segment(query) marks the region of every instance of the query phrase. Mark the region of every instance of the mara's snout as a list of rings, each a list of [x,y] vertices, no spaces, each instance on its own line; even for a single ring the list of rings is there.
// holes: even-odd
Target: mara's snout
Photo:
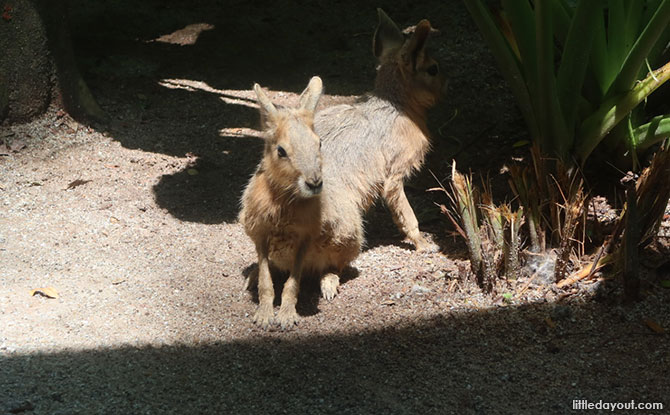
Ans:
[[[299,186],[300,192],[302,197],[307,198],[313,197],[318,195],[321,193],[323,186],[323,182],[321,174],[315,174],[308,177],[302,175],[299,179]]]

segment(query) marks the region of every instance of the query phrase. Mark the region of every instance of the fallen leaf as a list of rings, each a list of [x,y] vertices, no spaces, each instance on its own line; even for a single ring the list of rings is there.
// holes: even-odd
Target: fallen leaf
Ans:
[[[2,17],[5,21],[9,22],[12,18],[12,14],[11,13],[13,10],[12,6],[8,5],[5,5],[4,8],[2,15]]]
[[[643,319],[643,321],[647,326],[649,328],[656,333],[660,334],[664,334],[665,333],[665,329],[653,320],[648,318]]]
[[[89,180],[77,179],[68,184],[68,185],[65,190],[69,190],[74,188],[85,184],[91,182],[91,180]]]
[[[44,288],[40,288],[34,289],[30,291],[30,295],[33,296],[37,294],[39,294],[45,297],[54,299],[59,298],[59,294],[57,290],[55,288],[51,287],[46,287]]]
[[[546,324],[549,328],[553,329],[556,327],[556,323],[549,317],[546,317],[544,320]]]
[[[32,411],[35,409],[33,404],[28,401],[26,401],[15,407],[9,409],[9,413],[16,414],[24,413],[25,412]]]
[[[395,305],[395,301],[391,300],[386,300],[382,302],[381,305],[390,306]]]
[[[110,223],[119,223],[120,221],[119,219],[113,216],[111,216],[110,219]]]

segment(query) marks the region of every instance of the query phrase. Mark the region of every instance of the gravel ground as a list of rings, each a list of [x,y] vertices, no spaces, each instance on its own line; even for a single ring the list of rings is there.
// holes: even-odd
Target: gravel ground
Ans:
[[[310,27],[316,34],[305,39],[308,52],[286,40],[296,36],[295,9],[263,14],[242,2],[239,20],[214,9],[215,1],[188,11],[176,4],[145,2],[123,27],[111,27],[121,10],[80,9],[74,13],[76,47],[87,80],[111,120],[106,125],[91,129],[54,110],[32,123],[2,128],[0,135],[11,147],[0,159],[0,414],[304,413],[309,414],[572,414],[573,400],[664,403],[665,410],[621,410],[614,413],[669,414],[670,291],[659,286],[668,277],[666,236],[644,274],[641,303],[620,305],[613,282],[600,277],[562,292],[522,280],[501,290],[514,294],[511,301],[483,294],[464,276],[468,267],[462,244],[454,238],[433,202],[440,196],[423,191],[435,183],[429,171],[447,174],[451,156],[457,155],[459,165],[497,170],[502,146],[523,136],[515,109],[460,2],[429,2],[416,8],[385,6],[391,16],[402,16],[401,24],[411,24],[428,15],[446,34],[435,46],[452,82],[451,97],[430,118],[437,142],[426,169],[406,187],[426,235],[441,246],[443,252],[418,254],[399,236],[383,206],[376,207],[367,217],[367,247],[347,272],[339,295],[331,302],[319,299],[317,283],[305,281],[298,306],[301,322],[292,332],[258,330],[250,321],[258,300],[242,286],[255,258],[253,246],[236,220],[239,196],[261,153],[251,86],[255,80],[277,91],[300,91],[311,74],[322,74],[328,93],[321,105],[348,101],[371,86],[374,71],[368,43],[375,23],[374,8],[358,17],[334,9],[330,26],[317,20]],[[190,23],[211,23],[215,28],[202,32],[196,45],[188,45],[195,29],[151,41]],[[174,28],[148,28],[142,13],[172,16]],[[267,41],[273,69],[261,65],[264,56],[245,46]],[[289,32],[270,39],[259,34],[266,25],[286,27]],[[291,104],[296,94],[276,91],[273,99]],[[31,293],[52,287],[59,298]],[[313,15],[321,5],[309,5],[302,12]],[[334,30],[348,18],[346,29]],[[283,46],[287,56],[274,50]]]

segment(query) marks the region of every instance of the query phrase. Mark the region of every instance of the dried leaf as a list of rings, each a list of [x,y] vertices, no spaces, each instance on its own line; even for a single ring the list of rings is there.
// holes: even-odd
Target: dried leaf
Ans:
[[[68,184],[68,185],[65,190],[69,190],[74,188],[85,184],[90,182],[92,180],[87,180],[77,179]]]
[[[6,4],[4,7],[3,11],[1,17],[2,15],[3,20],[7,21],[7,22],[11,20],[13,16],[12,17],[12,13],[13,9],[12,6]]]
[[[9,409],[9,413],[16,414],[24,413],[25,412],[32,411],[35,409],[33,404],[30,401],[26,401],[16,406]]]
[[[382,302],[381,305],[390,306],[395,305],[395,301],[391,300],[386,300]]]
[[[30,295],[33,296],[37,294],[41,295],[45,297],[54,299],[59,298],[59,294],[57,290],[55,288],[51,287],[46,287],[44,288],[40,288],[34,289],[30,291]]]
[[[647,326],[649,328],[656,333],[660,334],[664,334],[665,333],[665,329],[653,320],[648,318],[643,319],[643,321]]]
[[[546,317],[544,320],[546,324],[549,328],[553,329],[556,327],[556,323],[549,317]]]

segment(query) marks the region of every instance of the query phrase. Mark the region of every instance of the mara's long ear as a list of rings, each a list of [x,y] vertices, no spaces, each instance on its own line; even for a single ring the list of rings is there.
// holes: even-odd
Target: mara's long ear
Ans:
[[[299,109],[307,110],[313,113],[317,106],[322,93],[323,87],[321,78],[317,76],[313,76],[310,80],[307,87],[302,93],[299,100]]]
[[[253,87],[255,93],[256,93],[260,109],[261,116],[261,120],[264,127],[267,123],[275,118],[277,114],[277,109],[267,96],[258,83],[255,83]]]
[[[416,69],[416,65],[417,59],[424,51],[428,37],[432,30],[433,30],[429,21],[423,18],[416,26],[413,34],[407,43],[403,46],[403,50],[401,54],[403,60],[413,68]]]
[[[375,31],[373,38],[373,51],[374,55],[377,59],[381,59],[384,55],[390,51],[398,48],[402,46],[404,42],[404,36],[398,27],[381,8],[378,8],[379,23]]]

